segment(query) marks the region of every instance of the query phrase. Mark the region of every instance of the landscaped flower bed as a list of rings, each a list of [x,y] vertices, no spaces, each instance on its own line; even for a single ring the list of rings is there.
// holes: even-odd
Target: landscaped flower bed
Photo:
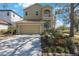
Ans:
[[[74,48],[74,46],[71,39],[67,36],[64,36],[63,33],[57,30],[47,30],[45,31],[41,34],[42,50],[44,56],[45,55],[52,55],[50,56],[55,55],[73,55],[75,54],[72,52]],[[73,47],[72,48],[72,46],[73,46]],[[72,53],[73,53],[73,54],[72,54]]]

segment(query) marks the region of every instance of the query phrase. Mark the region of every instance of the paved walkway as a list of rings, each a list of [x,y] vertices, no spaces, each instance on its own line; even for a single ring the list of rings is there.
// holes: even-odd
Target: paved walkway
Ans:
[[[5,40],[0,40],[0,56],[41,56],[42,54],[41,49],[40,36],[41,35],[17,35],[13,38],[6,39],[5,37]]]

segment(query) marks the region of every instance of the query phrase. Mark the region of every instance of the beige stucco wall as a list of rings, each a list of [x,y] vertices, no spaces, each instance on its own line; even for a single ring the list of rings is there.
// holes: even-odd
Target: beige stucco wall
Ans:
[[[25,10],[24,8],[25,13],[26,11],[28,15],[26,16],[25,14],[24,19],[23,21],[20,21],[16,23],[17,31],[18,34],[25,34],[29,33],[27,34],[39,33],[43,32],[45,30],[44,25],[45,21],[50,21],[50,23],[49,23],[51,27],[49,28],[53,29],[55,25],[54,17],[51,12],[52,12],[52,10],[53,8],[48,6],[44,7],[43,7],[38,4],[35,4],[31,6],[26,8]],[[50,11],[50,15],[52,16],[49,17],[44,17],[44,12],[45,10],[49,10]],[[37,10],[39,11],[39,15],[37,16],[35,15],[37,14],[35,14]],[[34,21],[36,20],[41,20],[39,21]],[[28,20],[33,20],[31,21]],[[24,21],[25,20],[27,21]]]
[[[38,19],[36,20],[41,19],[41,15],[42,17],[41,13],[41,9],[42,7],[40,5],[36,4],[32,6],[27,8],[24,10],[26,14],[26,11],[28,15],[26,16],[25,14],[24,19],[27,20],[31,19],[35,20]],[[39,15],[37,16],[35,15],[37,14],[35,14],[37,10],[39,11]]]
[[[8,25],[0,24],[0,30],[7,30],[9,26]]]

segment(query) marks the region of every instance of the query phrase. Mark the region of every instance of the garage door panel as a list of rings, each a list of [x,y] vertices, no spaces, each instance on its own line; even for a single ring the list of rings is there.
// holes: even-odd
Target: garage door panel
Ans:
[[[24,34],[27,33],[40,33],[40,29],[41,25],[39,24],[31,24],[33,25],[29,24],[25,24],[27,25],[22,25],[20,26],[21,30],[20,32],[23,34],[24,32]]]

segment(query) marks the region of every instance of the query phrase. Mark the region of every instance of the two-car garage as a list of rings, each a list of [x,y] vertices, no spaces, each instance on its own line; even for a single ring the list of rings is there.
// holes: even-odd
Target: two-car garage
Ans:
[[[41,33],[43,30],[43,25],[42,27],[43,23],[44,22],[40,22],[28,21],[20,21],[22,22],[18,22],[16,23],[17,27],[16,25],[17,29],[17,34],[34,34]]]

